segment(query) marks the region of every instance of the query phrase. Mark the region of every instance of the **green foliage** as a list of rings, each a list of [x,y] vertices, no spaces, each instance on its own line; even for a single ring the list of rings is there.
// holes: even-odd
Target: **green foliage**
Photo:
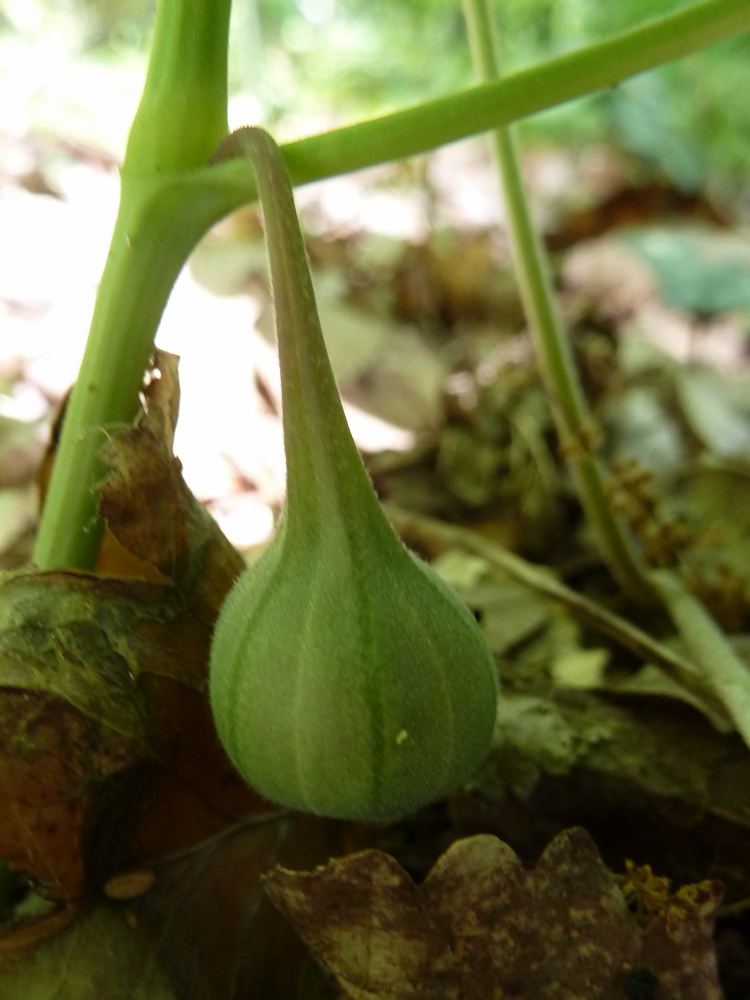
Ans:
[[[745,240],[714,233],[709,230],[657,226],[622,232],[619,239],[645,259],[658,280],[662,297],[668,305],[707,316],[729,311],[750,308],[750,257]]]

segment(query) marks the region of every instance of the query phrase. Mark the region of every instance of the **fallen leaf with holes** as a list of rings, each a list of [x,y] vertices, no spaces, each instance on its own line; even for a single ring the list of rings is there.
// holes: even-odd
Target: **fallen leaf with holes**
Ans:
[[[155,363],[160,372],[145,389],[146,411],[134,425],[111,436],[103,454],[112,471],[102,490],[101,510],[109,525],[96,573],[24,570],[0,576],[0,788],[4,797],[0,818],[0,857],[37,878],[50,899],[76,899],[110,875],[114,866],[177,851],[214,834],[261,803],[233,770],[215,735],[207,695],[207,664],[213,623],[227,590],[245,564],[186,487],[171,448],[179,397],[175,358],[159,353]]]
[[[516,1000],[606,1000],[618,998],[678,997],[682,1000],[720,1000],[711,936],[713,917],[719,901],[720,885],[712,881],[682,889],[642,931],[628,909],[615,877],[605,868],[588,833],[578,828],[561,833],[548,847],[534,870],[526,872],[512,849],[494,836],[482,835],[455,842],[437,862],[421,887],[417,887],[391,856],[372,850],[333,861],[313,873],[291,872],[277,867],[267,879],[267,890],[275,904],[288,916],[317,959],[351,1000],[458,1000],[468,997],[512,997]]]

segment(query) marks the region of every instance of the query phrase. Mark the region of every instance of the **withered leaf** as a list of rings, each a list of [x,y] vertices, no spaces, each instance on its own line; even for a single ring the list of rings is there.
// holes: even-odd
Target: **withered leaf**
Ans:
[[[180,1000],[282,1000],[298,996],[297,987],[306,952],[293,929],[263,893],[262,875],[276,862],[310,867],[340,850],[341,823],[269,807],[267,816],[259,815],[174,858],[155,865],[156,886],[137,900],[132,909],[140,925],[150,931],[148,953],[169,973]]]
[[[4,799],[0,817],[0,855],[19,868],[35,875],[55,898],[79,897],[87,880],[87,844],[107,799],[115,820],[117,814],[110,797],[152,755],[147,738],[147,706],[125,659],[92,608],[90,594],[93,578],[63,573],[36,573],[31,571],[5,575],[0,581],[0,790]],[[100,609],[107,601],[100,593]]]
[[[153,377],[144,390],[146,408],[132,427],[123,428],[109,437],[101,452],[102,459],[112,468],[102,487],[98,513],[106,520],[108,530],[124,550],[147,567],[157,571],[165,579],[175,581],[184,573],[190,553],[190,521],[205,521],[205,514],[189,492],[182,478],[179,460],[171,453],[179,406],[178,357],[156,350],[152,366],[159,371],[159,378]]]
[[[98,573],[26,570],[0,577],[0,792],[4,798],[0,819],[0,856],[38,879],[51,899],[76,899],[122,864],[183,849],[216,833],[259,804],[225,757],[214,730],[207,695],[207,662],[214,619],[230,586],[245,564],[187,488],[171,450],[179,394],[175,357],[159,353],[154,360],[161,374],[146,387],[147,408],[135,426],[111,434],[105,451],[112,473],[102,487],[102,510],[110,524]]]
[[[4,800],[0,816],[0,856],[42,881],[51,898],[79,898],[89,880],[105,875],[128,839],[134,858],[172,852],[219,831],[259,802],[232,769],[215,735],[206,692],[206,675],[211,623],[190,606],[191,594],[180,594],[175,587],[74,573],[25,571],[0,577],[0,787]]]
[[[273,901],[291,920],[319,963],[333,975],[346,997],[356,1000],[463,1000],[467,998],[512,997],[516,1000],[606,1000],[627,996],[626,985],[647,974],[664,987],[664,995],[687,1000],[720,1000],[711,941],[712,920],[721,894],[717,882],[686,889],[642,932],[629,912],[613,875],[605,868],[588,833],[578,828],[563,832],[551,842],[534,870],[526,872],[514,852],[497,838],[486,834],[455,842],[440,858],[419,888],[390,856],[372,850],[333,861],[312,873],[293,872],[277,867],[267,879],[267,890]]]

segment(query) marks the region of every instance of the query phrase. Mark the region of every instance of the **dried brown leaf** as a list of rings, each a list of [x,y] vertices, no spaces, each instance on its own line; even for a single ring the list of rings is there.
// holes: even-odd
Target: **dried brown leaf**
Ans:
[[[80,898],[89,883],[106,877],[117,863],[178,851],[219,831],[259,804],[230,765],[215,734],[207,696],[207,667],[213,621],[230,586],[245,564],[187,488],[171,450],[179,396],[175,358],[159,352],[154,363],[161,375],[146,387],[147,410],[135,426],[111,435],[105,453],[113,471],[103,486],[101,507],[109,526],[98,574],[24,571],[0,577],[0,790],[5,800],[0,817],[0,856],[39,879],[50,896],[60,899]]]
[[[8,575],[0,583],[0,789],[4,800],[0,818],[0,855],[18,867],[35,875],[55,898],[74,898],[81,894],[87,878],[87,845],[101,803],[117,784],[149,757],[146,705],[129,671],[127,660],[109,638],[106,626],[97,621],[88,596],[90,580],[73,574],[28,572]]]
[[[352,1000],[452,1000],[511,996],[516,1000],[604,1000],[627,995],[626,983],[664,982],[665,994],[687,1000],[720,1000],[711,941],[711,926],[719,895],[717,883],[705,883],[670,899],[670,906],[642,933],[628,911],[614,877],[604,866],[590,837],[581,828],[563,832],[550,844],[534,870],[527,873],[512,850],[494,836],[482,835],[458,841],[440,858],[421,887],[417,887],[391,856],[372,850],[338,860],[312,873],[290,872],[277,867],[267,879],[267,891],[278,907],[288,916],[317,959]]]
[[[189,526],[191,515],[195,516],[197,505],[182,479],[180,461],[172,455],[172,447],[179,403],[178,359],[173,355],[157,350],[152,367],[159,370],[160,376],[152,379],[144,391],[146,409],[134,426],[122,429],[110,437],[102,450],[102,457],[112,470],[102,486],[99,513],[106,519],[108,530],[125,550],[173,582],[184,572],[190,553]]]
[[[139,923],[150,930],[150,952],[170,976],[180,1000],[285,1000],[295,995],[306,952],[293,929],[263,893],[262,875],[275,863],[312,866],[340,850],[341,823],[271,808],[266,817],[260,815],[172,859],[156,865],[156,885],[133,907]]]

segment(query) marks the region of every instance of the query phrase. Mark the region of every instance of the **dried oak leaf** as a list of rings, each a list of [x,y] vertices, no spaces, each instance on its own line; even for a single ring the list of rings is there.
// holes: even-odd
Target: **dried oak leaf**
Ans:
[[[706,883],[683,890],[643,932],[628,911],[613,875],[605,868],[588,833],[578,828],[563,832],[551,842],[533,871],[526,872],[512,850],[495,836],[481,835],[456,842],[443,854],[419,888],[390,856],[374,850],[348,856],[310,873],[274,869],[265,883],[272,900],[290,919],[318,962],[333,975],[344,996],[357,1000],[465,1000],[470,998],[512,997],[516,1000],[594,1000],[663,995],[688,1000],[721,1000],[711,942],[712,918],[721,895],[718,883]]]
[[[145,390],[147,407],[135,426],[110,435],[104,454],[113,471],[102,487],[102,509],[109,526],[97,574],[27,570],[0,576],[0,856],[40,880],[50,898],[75,899],[122,861],[171,853],[212,835],[259,804],[225,757],[215,734],[206,692],[208,655],[213,622],[225,595],[244,563],[186,487],[171,448],[179,394],[175,359],[162,353],[154,360],[161,374]]]

